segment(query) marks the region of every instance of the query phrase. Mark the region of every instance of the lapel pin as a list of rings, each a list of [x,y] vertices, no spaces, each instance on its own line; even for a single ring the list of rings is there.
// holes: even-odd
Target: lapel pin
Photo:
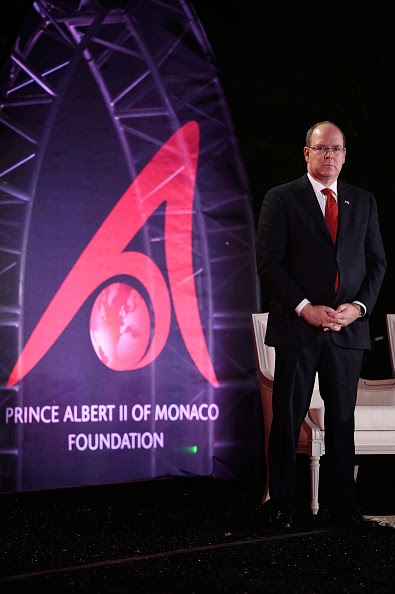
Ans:
[[[350,204],[349,201],[345,200],[345,204],[349,205]]]

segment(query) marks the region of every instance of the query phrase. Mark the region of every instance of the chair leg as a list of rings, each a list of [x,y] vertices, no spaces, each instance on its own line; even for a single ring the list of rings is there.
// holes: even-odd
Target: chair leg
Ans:
[[[270,438],[266,437],[266,433],[265,434],[265,467],[266,475],[265,486],[263,496],[261,502],[261,504],[263,504],[270,499],[269,488],[269,468],[268,455],[269,439]],[[266,432],[267,429],[265,426],[265,432]]]
[[[318,496],[319,488],[320,456],[310,456],[310,470],[311,492],[311,510],[313,515],[317,515],[319,508]]]
[[[265,490],[263,496],[261,500],[261,503],[262,505],[268,501],[270,497],[269,494],[268,488],[265,488]]]
[[[269,477],[268,470],[266,470],[266,478],[264,491],[263,496],[261,502],[261,504],[263,504],[267,501],[268,501],[270,497],[269,492]],[[266,464],[266,468],[268,468],[268,464]]]
[[[357,478],[359,468],[359,465],[355,465],[354,468],[354,479],[356,482]]]

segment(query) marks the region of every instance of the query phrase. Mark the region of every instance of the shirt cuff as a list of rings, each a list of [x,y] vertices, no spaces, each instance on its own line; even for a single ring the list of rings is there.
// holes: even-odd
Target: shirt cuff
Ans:
[[[366,306],[362,303],[358,301],[354,301],[351,303],[355,303],[357,304],[361,307],[362,311],[359,317],[362,317],[366,315],[367,311]]]
[[[295,309],[295,311],[300,318],[300,313],[304,306],[310,303],[310,301],[306,299],[303,300],[303,301],[299,303],[299,304]]]

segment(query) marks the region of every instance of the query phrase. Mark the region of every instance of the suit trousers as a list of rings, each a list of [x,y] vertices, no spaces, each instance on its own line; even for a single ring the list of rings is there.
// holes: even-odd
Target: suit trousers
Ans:
[[[354,477],[355,454],[354,435],[355,424],[354,419],[358,381],[360,376],[364,349],[345,349],[333,343],[331,331],[317,331],[316,339],[308,346],[281,345],[275,347],[275,370],[273,390],[273,417],[269,440],[269,486],[270,498],[275,507],[294,514],[296,502],[296,452],[302,423],[309,409],[316,373],[318,373],[320,392],[325,404],[325,460],[328,470],[333,499],[331,503],[338,513],[358,510],[357,492]]]

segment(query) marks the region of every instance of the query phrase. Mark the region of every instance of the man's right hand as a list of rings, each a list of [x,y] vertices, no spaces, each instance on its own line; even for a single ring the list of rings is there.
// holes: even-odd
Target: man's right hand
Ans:
[[[300,313],[300,317],[313,327],[320,327],[325,331],[331,330],[333,331],[337,331],[341,330],[341,325],[337,323],[336,317],[337,315],[336,311],[332,308],[327,306],[321,305],[314,306],[309,303],[303,307]]]

